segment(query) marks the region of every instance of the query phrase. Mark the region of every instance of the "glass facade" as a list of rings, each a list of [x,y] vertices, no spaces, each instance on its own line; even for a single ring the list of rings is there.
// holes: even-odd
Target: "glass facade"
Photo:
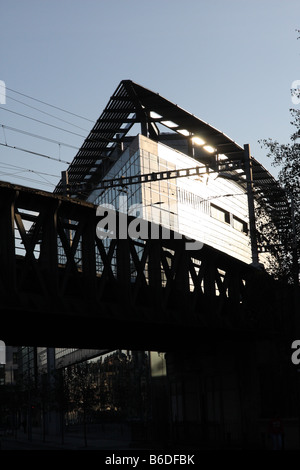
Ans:
[[[165,179],[160,181],[155,181],[144,184],[142,188],[143,202],[145,209],[144,215],[146,219],[157,224],[160,224],[174,231],[178,231],[178,217],[176,179]],[[145,150],[141,150],[140,155],[142,172],[143,174],[174,170],[177,168],[174,163]]]
[[[37,378],[38,363],[37,358],[37,347],[27,347],[23,346],[18,349],[19,361],[19,366],[21,373],[22,378],[24,383],[34,384],[36,382]]]
[[[199,241],[225,252],[247,263],[251,263],[251,255],[248,233],[247,199],[246,194],[237,183],[205,174],[199,176],[192,176],[181,178],[154,180],[140,184],[131,184],[126,187],[113,187],[100,191],[93,191],[88,200],[96,205],[109,204],[121,212],[127,212],[133,204],[140,204],[142,208],[142,218],[160,225],[174,231],[191,239]],[[179,151],[164,144],[155,142],[139,134],[111,168],[104,179],[111,179],[137,175],[171,171],[185,168],[204,167],[199,161]],[[109,247],[109,240],[105,240],[105,246]]]
[[[135,184],[123,188],[117,187],[118,188],[112,187],[102,191],[100,193],[93,193],[92,197],[88,199],[96,205],[103,204],[110,204],[114,206],[116,210],[122,210],[122,201],[124,201],[126,195],[128,206],[135,204],[142,204],[142,198],[141,185]],[[140,156],[139,150],[131,155],[130,149],[127,149],[122,155],[105,177],[105,179],[120,178],[123,176],[133,176],[141,173]]]

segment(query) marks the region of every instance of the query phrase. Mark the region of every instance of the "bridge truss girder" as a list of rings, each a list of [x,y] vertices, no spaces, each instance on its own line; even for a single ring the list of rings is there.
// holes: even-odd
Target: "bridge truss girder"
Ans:
[[[0,188],[0,280],[2,340],[9,344],[45,346],[95,348],[103,347],[164,350],[177,348],[190,337],[193,342],[210,335],[213,341],[220,335],[250,335],[278,331],[290,324],[288,316],[292,310],[274,281],[266,274],[208,246],[193,251],[186,249],[186,240],[171,232],[169,239],[154,239],[139,240],[115,238],[108,242],[97,237],[96,230],[97,222],[96,207],[92,204],[26,188],[2,184]]]

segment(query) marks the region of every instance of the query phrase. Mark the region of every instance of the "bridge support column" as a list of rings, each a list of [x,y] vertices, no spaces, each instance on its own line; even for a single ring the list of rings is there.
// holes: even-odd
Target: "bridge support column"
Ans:
[[[131,287],[130,282],[131,278],[130,265],[130,258],[129,239],[121,239],[123,240],[118,240],[117,245],[116,253],[117,271],[118,293],[118,297],[122,296],[124,300],[124,304],[128,304],[128,300],[130,300]]]
[[[16,291],[16,267],[15,244],[14,222],[15,208],[15,201],[17,197],[17,192],[13,191],[6,195],[6,198],[1,200],[0,205],[0,225],[1,229],[0,246],[0,260],[2,269],[3,277],[0,281],[0,289],[3,288],[3,295],[14,294]]]
[[[48,288],[53,296],[56,297],[58,292],[59,279],[58,278],[58,259],[57,236],[58,238],[57,229],[57,214],[60,204],[55,201],[54,202],[50,202],[44,207],[43,234],[40,246],[40,253],[39,262],[41,269],[47,272],[46,280]]]

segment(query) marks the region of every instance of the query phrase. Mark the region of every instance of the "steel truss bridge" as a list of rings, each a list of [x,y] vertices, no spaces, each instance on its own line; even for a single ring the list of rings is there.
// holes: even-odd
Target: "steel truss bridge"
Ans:
[[[170,231],[170,239],[143,240],[123,239],[102,240],[96,235],[97,218],[95,205],[86,202],[6,183],[0,183],[0,259],[1,339],[8,345],[15,345],[96,348],[100,347],[167,350],[181,348],[183,343],[197,344],[203,337],[215,341],[220,337],[244,337],[269,334],[280,331],[288,324],[293,310],[289,292],[280,290],[278,286],[266,273],[207,246],[194,251],[184,249],[186,240],[176,238],[176,234]]]

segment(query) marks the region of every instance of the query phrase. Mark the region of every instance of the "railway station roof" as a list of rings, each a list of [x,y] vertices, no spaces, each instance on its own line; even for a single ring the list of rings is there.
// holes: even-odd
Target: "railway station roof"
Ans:
[[[109,169],[116,160],[112,158],[117,148],[130,140],[130,132],[137,123],[141,126],[141,133],[151,139],[158,141],[168,132],[180,139],[199,141],[202,145],[205,164],[214,163],[217,154],[230,161],[241,161],[241,174],[243,170],[244,148],[219,130],[156,93],[130,80],[122,80],[109,100],[105,108],[81,146],[67,170],[68,176],[68,184],[73,188],[87,182],[90,189],[101,181]],[[286,214],[286,198],[284,192],[275,179],[255,158],[251,157],[254,189],[258,197],[264,198],[282,214]],[[63,184],[62,179],[55,188],[54,193],[63,193]],[[77,197],[82,198],[86,197],[86,192],[83,196],[78,190]],[[245,186],[246,182],[240,179],[240,183]]]

